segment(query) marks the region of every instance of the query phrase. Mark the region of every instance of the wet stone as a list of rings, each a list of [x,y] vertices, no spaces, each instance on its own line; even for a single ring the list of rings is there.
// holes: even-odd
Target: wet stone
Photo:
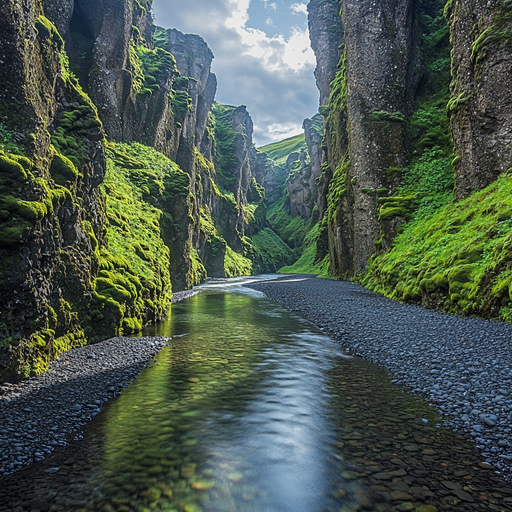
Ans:
[[[285,481],[292,491],[279,512],[297,512],[294,499],[313,488],[308,478],[317,476],[321,492],[306,510],[392,512],[396,511],[433,512],[448,510],[496,512],[496,502],[507,512],[512,509],[509,503],[492,495],[512,496],[500,490],[507,487],[494,468],[486,466],[469,441],[443,426],[437,411],[422,400],[391,383],[387,373],[356,357],[339,357],[339,346],[324,334],[275,303],[216,293],[210,297],[200,294],[190,299],[194,307],[179,306],[168,319],[173,330],[165,335],[189,333],[187,337],[175,338],[156,358],[156,363],[104,409],[83,433],[83,439],[70,442],[69,447],[32,468],[34,472],[0,477],[0,502],[13,510],[22,500],[44,499],[55,512],[169,512],[229,510],[256,512],[276,509],[276,482]],[[297,477],[295,455],[303,453],[304,468]],[[302,437],[313,418],[315,438]],[[93,399],[76,396],[71,403],[94,404]],[[258,450],[271,453],[271,457],[257,459]],[[48,468],[61,468],[57,474],[44,473]],[[245,431],[249,416],[251,420],[254,431]],[[324,412],[328,412],[329,421],[322,424]],[[298,425],[301,438],[293,437]],[[261,317],[253,326],[251,317]],[[307,451],[312,444],[320,450]],[[44,445],[36,448],[44,455]],[[299,324],[303,330],[291,331]],[[101,386],[107,396],[107,384]]]

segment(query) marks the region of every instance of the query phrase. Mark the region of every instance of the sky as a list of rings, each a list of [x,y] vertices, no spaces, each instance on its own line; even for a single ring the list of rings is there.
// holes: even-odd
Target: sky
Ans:
[[[211,67],[218,80],[217,102],[232,105],[246,105],[254,123],[254,143],[259,146],[301,133],[303,120],[314,115],[318,109],[319,96],[313,73],[316,63],[310,44],[307,23],[306,0],[153,0],[153,10],[156,24],[166,28],[176,28],[182,32],[202,35],[216,56]]]

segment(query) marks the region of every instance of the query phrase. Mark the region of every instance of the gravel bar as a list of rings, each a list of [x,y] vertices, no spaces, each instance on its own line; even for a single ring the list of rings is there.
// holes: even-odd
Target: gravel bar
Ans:
[[[52,362],[49,371],[40,376],[31,378],[18,384],[4,383],[0,385],[0,474],[7,475],[35,461],[42,461],[57,448],[66,446],[71,436],[79,436],[79,430],[97,414],[104,403],[116,396],[135,379],[138,374],[165,345],[169,338],[157,337],[147,337],[135,338],[118,337],[72,350],[60,355],[60,359]]]
[[[245,286],[262,292],[270,299],[281,303],[310,320],[354,353],[389,370],[395,384],[406,386],[415,394],[423,397],[440,412],[446,425],[470,437],[484,456],[505,479],[510,480],[512,473],[512,324],[444,314],[418,306],[399,303],[350,282],[318,279],[313,276],[296,275],[259,283],[252,283]]]

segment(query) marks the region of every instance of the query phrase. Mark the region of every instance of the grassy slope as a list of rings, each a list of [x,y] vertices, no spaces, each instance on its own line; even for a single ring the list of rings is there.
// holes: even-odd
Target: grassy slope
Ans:
[[[315,263],[316,251],[316,242],[318,234],[319,224],[317,223],[310,229],[305,238],[301,251],[301,255],[297,261],[293,265],[282,267],[278,273],[316,274],[320,277],[329,277],[328,271],[329,269],[329,256],[326,256],[320,263]]]
[[[364,285],[389,297],[412,302],[422,301],[449,312],[478,315],[512,321],[511,308],[512,286],[512,184],[511,174],[507,174],[485,189],[475,193],[465,200],[455,204],[449,203],[435,213],[411,222],[397,239],[393,248],[387,253],[376,258],[371,264],[369,272],[362,281]]]
[[[304,133],[299,135],[258,148],[258,152],[264,153],[271,159],[275,161],[279,165],[285,165],[289,155],[294,152],[299,152],[303,149],[307,149]]]
[[[90,319],[96,326],[95,331],[100,338],[108,335],[135,332],[149,319],[161,317],[167,312],[172,297],[169,267],[169,249],[162,239],[161,224],[165,212],[157,205],[167,197],[187,197],[189,178],[176,164],[154,149],[136,143],[126,144],[108,143],[107,148],[107,173],[102,187],[106,196],[107,216],[109,221],[108,232],[108,249],[102,249],[100,256],[100,272],[94,283],[93,306]]]

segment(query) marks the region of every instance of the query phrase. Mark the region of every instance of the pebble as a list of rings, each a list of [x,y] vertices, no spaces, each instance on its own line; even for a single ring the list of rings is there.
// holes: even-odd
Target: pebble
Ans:
[[[61,355],[60,359],[52,362],[49,371],[42,375],[14,384],[6,382],[0,385],[0,474],[8,475],[35,461],[42,461],[57,448],[67,446],[67,437],[71,437],[100,411],[100,407],[119,391],[130,384],[153,357],[165,346],[169,338],[128,338],[119,337],[72,350]],[[54,472],[59,470],[51,467],[47,472]]]
[[[313,322],[327,334],[338,340],[345,349],[388,370],[396,386],[408,387],[414,393],[423,397],[435,407],[444,419],[445,425],[471,438],[486,459],[503,476],[509,480],[512,476],[512,404],[512,354],[510,347],[512,336],[512,324],[445,314],[414,305],[408,305],[393,301],[353,283],[305,276],[283,276],[278,279],[244,285],[264,293],[268,298],[281,303]]]

